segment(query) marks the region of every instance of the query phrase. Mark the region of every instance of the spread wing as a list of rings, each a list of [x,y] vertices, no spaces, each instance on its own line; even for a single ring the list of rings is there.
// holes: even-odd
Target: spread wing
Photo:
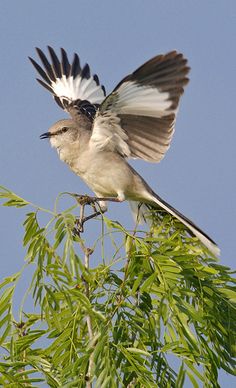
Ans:
[[[93,131],[90,142],[92,146],[102,149],[107,149],[119,152],[125,157],[140,158],[147,161],[158,162],[163,158],[170,145],[171,140],[174,132],[176,116],[180,98],[188,81],[187,75],[189,71],[189,67],[187,67],[187,61],[181,54],[174,51],[164,55],[160,55],[155,57],[144,64],[121,81],[114,90],[103,102],[100,106],[95,118],[93,125]]]
[[[47,58],[43,51],[38,48],[36,50],[42,63],[41,67],[34,59],[29,58],[31,62],[38,72],[42,79],[37,79],[38,82],[44,87],[51,92],[55,100],[60,107],[65,110],[75,119],[79,113],[79,115],[84,114],[93,121],[97,109],[105,97],[105,90],[104,86],[100,85],[97,75],[91,75],[89,65],[87,64],[81,69],[79,57],[75,53],[72,63],[69,62],[67,54],[63,48],[61,48],[61,59],[59,59],[54,50],[48,46],[50,61]]]

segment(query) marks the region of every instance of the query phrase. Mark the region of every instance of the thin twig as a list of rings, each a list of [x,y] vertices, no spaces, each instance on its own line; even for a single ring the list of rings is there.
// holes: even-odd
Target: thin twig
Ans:
[[[87,273],[89,270],[89,262],[90,256],[93,252],[92,248],[87,248],[84,243],[82,239],[80,239],[79,242],[82,249],[84,253],[84,266]],[[77,224],[79,227],[79,231],[77,228],[76,232],[79,236],[81,231],[82,233],[83,231],[83,226],[84,222],[93,217],[85,217],[84,214],[84,209],[87,203],[85,202],[81,203],[80,210],[80,216],[78,220]],[[86,387],[88,388],[92,388],[92,384],[91,380],[92,376],[92,372],[94,365],[94,356],[93,351],[90,355],[89,359],[89,363],[86,378]],[[92,342],[93,338],[94,338],[92,324],[92,320],[90,315],[88,314],[86,318],[87,325],[89,338],[90,342]],[[85,292],[88,299],[90,299],[90,290],[88,281],[83,276],[83,281],[85,288]]]
[[[86,383],[86,387],[88,388],[92,388],[92,381],[91,383],[92,372],[94,365],[94,355],[93,351],[90,355],[89,359],[89,363],[88,367],[87,376],[88,381]],[[92,342],[94,336],[93,333],[92,323],[91,316],[88,314],[86,318],[87,325],[90,342]],[[85,248],[84,264],[87,271],[89,270],[89,261],[90,255],[92,252],[92,250],[88,248]],[[88,282],[84,279],[85,289],[87,298],[90,299],[90,293],[89,286]]]
[[[92,252],[92,250],[88,248],[85,248],[84,265],[87,271],[89,270],[89,259],[90,255]],[[93,334],[91,318],[88,314],[87,319],[87,324],[88,328],[89,338],[91,341],[93,338]],[[90,294],[89,285],[87,281],[84,278],[85,289],[86,295],[89,300]]]

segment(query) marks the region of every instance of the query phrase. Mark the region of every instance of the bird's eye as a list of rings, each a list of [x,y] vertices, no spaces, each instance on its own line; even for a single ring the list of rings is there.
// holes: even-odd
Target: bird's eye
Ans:
[[[64,133],[67,132],[68,128],[69,127],[63,127],[60,131],[60,133]]]

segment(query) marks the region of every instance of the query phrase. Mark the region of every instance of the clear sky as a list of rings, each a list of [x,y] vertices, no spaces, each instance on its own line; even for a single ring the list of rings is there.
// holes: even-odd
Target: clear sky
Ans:
[[[191,67],[190,82],[182,99],[176,126],[176,131],[172,145],[163,161],[156,165],[136,161],[132,163],[157,193],[190,218],[218,242],[222,252],[221,263],[235,268],[236,234],[236,208],[235,204],[236,182],[236,128],[235,124],[236,80],[236,1],[197,0],[162,0],[78,1],[44,0],[37,1],[27,0],[18,1],[9,0],[1,2],[0,23],[0,95],[1,130],[0,153],[0,185],[4,185],[23,197],[44,207],[51,207],[57,194],[62,191],[85,193],[90,192],[83,182],[60,162],[56,154],[45,141],[39,140],[39,135],[47,130],[52,123],[66,116],[56,105],[51,97],[35,80],[35,71],[27,59],[29,55],[35,57],[35,46],[45,49],[48,44],[57,49],[63,46],[71,57],[75,50],[83,63],[88,62],[108,92],[126,75],[154,55],[176,49],[185,54]],[[22,230],[21,225],[25,211],[0,207],[0,237],[1,277],[6,276],[17,271],[23,264],[24,252],[21,246]],[[113,204],[108,215],[130,225],[132,221],[127,212],[127,204]],[[221,387],[228,387],[233,378],[221,373]]]

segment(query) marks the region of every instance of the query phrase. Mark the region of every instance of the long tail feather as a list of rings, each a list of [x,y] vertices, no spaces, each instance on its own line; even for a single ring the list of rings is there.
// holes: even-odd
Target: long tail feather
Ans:
[[[153,206],[153,208],[159,209],[163,209],[170,214],[176,218],[181,222],[201,241],[214,255],[219,256],[220,254],[220,250],[216,243],[203,231],[189,219],[178,211],[165,201],[156,194],[152,192],[152,198],[149,203]],[[147,220],[148,205],[144,204],[139,205],[138,202],[130,201],[131,210],[136,220],[141,223]]]

